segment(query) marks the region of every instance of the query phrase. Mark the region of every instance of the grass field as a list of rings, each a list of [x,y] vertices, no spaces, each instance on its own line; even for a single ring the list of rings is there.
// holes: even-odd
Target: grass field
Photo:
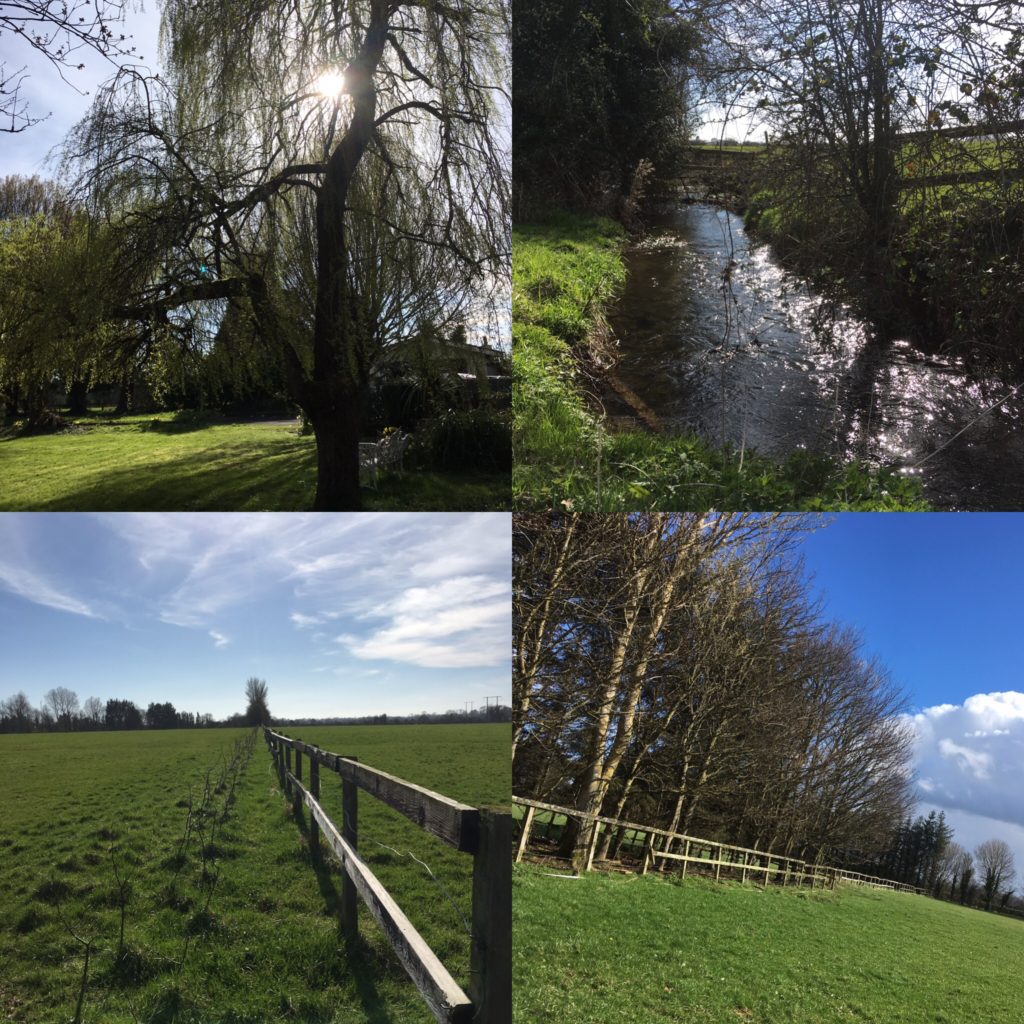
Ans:
[[[0,774],[5,780],[0,815],[0,1021],[72,1021],[82,982],[85,945],[74,937],[94,941],[81,1020],[109,1022],[252,1024],[269,1021],[425,1023],[433,1019],[365,908],[360,908],[360,942],[346,947],[338,933],[337,910],[340,876],[337,868],[314,870],[307,843],[308,812],[300,827],[283,797],[265,745],[259,741],[235,788],[235,797],[217,834],[193,835],[184,858],[175,859],[184,834],[190,786],[197,805],[207,768],[216,766],[243,730],[177,731],[0,736]],[[362,791],[359,809],[359,852],[462,986],[468,983],[469,941],[461,916],[469,917],[472,858],[450,849]],[[297,736],[472,804],[507,803],[510,797],[509,726],[351,726],[293,731]],[[340,781],[324,772],[321,803],[340,822]],[[121,897],[118,876],[127,887],[123,954],[118,957]],[[435,883],[410,854],[427,863],[438,879]],[[222,811],[227,791],[213,797],[214,810]]]
[[[1022,1018],[1019,967],[1024,951],[1024,922],[919,897],[843,886],[833,894],[688,880],[680,883],[647,876],[591,874],[578,879],[554,878],[535,866],[519,866],[513,876],[514,942],[514,1016],[521,1021],[557,1020],[561,1024],[695,1024],[834,1024],[851,1021],[879,1024],[1017,1024]]]
[[[113,418],[105,415],[80,418],[81,432],[28,437],[0,436],[0,511],[18,510],[63,511],[291,511],[311,508],[316,487],[316,462],[314,438],[298,436],[295,425],[274,422],[224,423],[177,418],[171,413]],[[510,482],[507,473],[456,474],[417,469],[383,474],[378,489],[363,488],[364,506],[370,510],[498,510],[510,507]]]

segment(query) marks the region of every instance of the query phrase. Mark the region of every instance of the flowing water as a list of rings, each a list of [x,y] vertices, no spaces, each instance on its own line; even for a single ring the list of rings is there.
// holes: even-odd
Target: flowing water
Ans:
[[[700,204],[669,204],[651,213],[649,236],[627,253],[629,280],[611,320],[622,353],[617,374],[654,412],[667,429],[691,430],[717,443],[726,442],[778,458],[800,449],[898,466],[906,473],[921,476],[927,498],[938,508],[988,510],[1024,508],[1024,389],[970,375],[957,360],[924,353],[902,340],[883,344],[848,309],[822,299],[803,281],[781,269],[767,246],[750,241],[739,217],[721,208]]]

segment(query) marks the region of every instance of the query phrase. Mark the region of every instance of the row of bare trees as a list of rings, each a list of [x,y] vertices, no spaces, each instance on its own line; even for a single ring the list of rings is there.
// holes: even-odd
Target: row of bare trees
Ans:
[[[986,910],[1019,911],[1024,907],[1024,901],[1015,897],[1012,884],[1016,876],[1013,853],[1009,845],[1003,839],[991,838],[979,843],[973,854],[954,841],[948,842],[938,855],[930,882],[930,890],[934,896],[969,906],[979,906]]]
[[[988,839],[980,843],[972,854],[953,839],[954,831],[945,818],[945,813],[932,810],[927,817],[920,815],[912,822],[908,819],[891,832],[888,848],[880,855],[869,859],[859,866],[860,870],[925,890],[938,898],[991,910],[1020,909],[1021,901],[1015,900],[1012,884],[1016,875],[1012,850],[1003,839]]]
[[[108,730],[185,728],[269,724],[270,714],[267,705],[267,687],[264,681],[251,677],[246,684],[247,709],[245,713],[232,715],[223,722],[215,721],[212,715],[177,710],[171,702],[151,702],[145,710],[127,699],[109,699],[105,702],[95,696],[80,702],[77,692],[63,686],[55,687],[46,692],[40,707],[34,707],[24,691],[0,701],[0,733],[59,732]]]
[[[514,529],[514,785],[518,794],[573,806],[588,815],[600,813],[831,863],[860,861],[880,851],[911,806],[910,735],[899,717],[903,699],[882,667],[865,655],[854,633],[823,621],[801,572],[794,542],[817,522],[802,516],[655,514],[626,517],[544,513],[516,517]],[[563,853],[580,860],[591,836],[572,824],[563,835]],[[615,838],[606,834],[597,855],[603,855]]]

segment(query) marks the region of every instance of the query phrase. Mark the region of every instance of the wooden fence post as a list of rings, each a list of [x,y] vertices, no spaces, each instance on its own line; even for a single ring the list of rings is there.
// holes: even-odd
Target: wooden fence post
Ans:
[[[309,772],[309,789],[313,798],[319,802],[320,793],[319,762],[314,752],[309,759],[310,763]],[[320,856],[320,829],[315,815],[310,814],[310,833],[309,837],[311,854],[314,860],[318,860]]]
[[[644,875],[648,872],[649,864],[653,861],[654,837],[651,833],[647,833],[645,838],[641,863],[640,874]]]
[[[298,786],[294,787],[293,799],[294,811],[297,818],[301,818],[303,805],[302,795]],[[297,781],[301,784],[302,780],[302,754],[300,749],[295,748],[295,768],[294,775]]]
[[[512,836],[511,815],[496,809],[480,808],[480,843],[474,858],[472,905],[472,940],[469,993],[474,1005],[474,1023],[479,1024],[512,1024],[511,944],[512,922],[511,891],[511,850]]]
[[[592,867],[599,839],[601,824],[596,819],[592,821],[592,825],[585,863],[584,872],[590,871]]]
[[[291,784],[286,775],[291,772],[292,766],[292,751],[291,746],[287,743],[284,744],[285,760],[285,789],[287,793],[291,793]]]
[[[690,841],[687,838],[684,845],[684,857],[689,858]],[[681,878],[685,878],[687,870],[688,860],[684,859],[682,866]]]
[[[342,779],[342,837],[355,851],[358,841],[358,786],[353,782]],[[358,895],[354,884],[347,874],[343,872],[341,894],[341,926],[343,934],[347,937],[354,938],[358,933]]]
[[[515,858],[515,863],[520,863],[527,848],[531,829],[535,812],[535,808],[531,806],[526,809],[525,817],[523,820],[521,831],[517,846]]]

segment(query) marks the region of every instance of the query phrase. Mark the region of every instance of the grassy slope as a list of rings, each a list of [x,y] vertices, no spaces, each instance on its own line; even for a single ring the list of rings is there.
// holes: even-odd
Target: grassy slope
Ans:
[[[557,1020],[562,1024],[692,1024],[748,1021],[758,1024],[832,1024],[850,1020],[878,1024],[1013,1024],[1021,1020],[1019,966],[1024,950],[1024,923],[915,896],[845,888],[825,894],[688,880],[679,884],[650,877],[592,875],[576,880],[545,877],[538,868],[522,867],[514,875],[514,1001],[517,1020]]]
[[[317,481],[314,438],[298,436],[294,426],[271,423],[214,423],[178,421],[169,412],[156,415],[88,418],[83,433],[0,438],[0,510],[52,510],[291,511],[311,508]],[[364,488],[364,503],[369,510],[491,510],[509,507],[508,475],[441,473],[416,469],[382,475],[379,490]]]
[[[196,920],[203,896],[195,847],[176,880],[168,861],[183,833],[187,810],[179,804],[240,731],[176,730],[172,731],[0,737],[0,822],[0,1020],[37,1021],[71,1020],[82,972],[82,949],[69,935],[57,907],[80,935],[93,930],[102,949],[92,959],[84,1020],[162,1022],[370,1021],[379,1024],[424,1024],[432,1018],[364,907],[360,909],[361,944],[347,950],[338,935],[336,913],[340,877],[336,868],[314,872],[305,837],[281,795],[265,746],[259,743],[237,790],[237,800],[218,840],[220,877],[211,903],[212,927]],[[311,739],[473,804],[507,800],[510,789],[509,726],[383,726],[309,730]],[[468,915],[471,858],[451,851],[363,793],[360,799],[361,853],[461,983],[468,981],[468,942],[459,915],[408,852],[430,864],[463,912]],[[119,915],[108,849],[111,845],[132,886],[125,941],[135,955],[133,973],[118,977],[112,969]],[[341,786],[325,774],[322,780],[325,807],[338,812]],[[194,932],[184,971],[176,971],[189,928]]]
[[[891,472],[872,473],[855,463],[843,466],[799,452],[781,466],[748,452],[742,460],[732,452],[714,448],[692,435],[668,437],[637,432],[607,434],[582,398],[573,352],[580,346],[626,274],[620,251],[625,235],[611,220],[559,215],[542,224],[522,225],[515,230],[513,252],[513,392],[515,464],[513,474],[514,499],[519,507],[551,507],[567,501],[576,508],[608,511],[653,508],[701,510],[705,509],[924,510],[917,485]]]

